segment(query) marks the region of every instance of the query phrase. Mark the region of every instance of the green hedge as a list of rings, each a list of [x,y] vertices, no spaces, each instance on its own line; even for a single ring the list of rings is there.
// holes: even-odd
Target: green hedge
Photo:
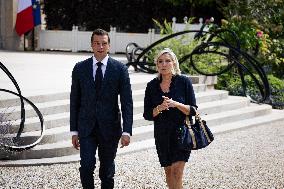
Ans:
[[[226,73],[219,76],[218,77],[218,81],[215,87],[217,89],[230,91],[229,92],[230,95],[242,96],[243,94],[242,85],[240,77],[236,75],[230,73]],[[273,108],[284,109],[284,80],[282,80],[272,75],[267,75],[270,86],[271,94],[271,102],[267,102],[272,104]],[[249,76],[245,76],[245,80],[247,83],[248,94],[255,98],[261,98],[260,94],[257,89],[253,80]]]

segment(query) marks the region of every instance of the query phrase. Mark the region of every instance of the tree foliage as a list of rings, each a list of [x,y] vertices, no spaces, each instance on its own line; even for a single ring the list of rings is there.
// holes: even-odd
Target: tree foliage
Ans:
[[[237,16],[242,17],[242,20],[249,21],[253,21],[259,29],[264,31],[274,38],[278,38],[280,37],[284,38],[284,32],[283,28],[284,24],[284,0],[253,0],[245,1],[233,0],[229,0],[228,6],[224,6],[223,10],[225,18],[229,20],[233,17]]]
[[[86,30],[90,31],[99,27],[109,31],[110,26],[116,27],[118,31],[129,32],[147,32],[149,28],[154,28],[153,18],[161,22],[164,20],[171,21],[172,17],[176,17],[178,22],[182,22],[185,16],[190,17],[195,16],[198,21],[198,17],[209,18],[212,16],[221,18],[220,13],[212,4],[213,8],[203,7],[196,7],[192,11],[192,5],[190,1],[183,3],[174,4],[170,1],[160,0],[98,0],[44,0],[44,7],[43,9],[46,16],[47,29],[58,29],[71,30],[73,25],[79,26],[79,30]],[[206,0],[211,1],[213,0]]]
[[[73,25],[77,25],[82,30],[92,30],[99,27],[109,31],[110,26],[116,26],[118,31],[135,32],[147,32],[149,28],[153,27],[153,22],[151,18],[172,20],[170,19],[175,16],[180,20],[187,15],[188,6],[174,6],[162,0],[158,0],[154,1],[150,0],[59,0],[61,1],[53,0],[44,0],[44,12],[46,16],[47,29],[71,29]]]
[[[284,27],[284,0],[255,0],[245,1],[231,0],[227,7],[224,7],[224,14],[227,19],[222,21],[222,27],[229,29],[233,31],[237,34],[240,39],[242,49],[252,54],[259,59],[263,66],[267,67],[267,72],[271,73],[280,78],[284,78]]]

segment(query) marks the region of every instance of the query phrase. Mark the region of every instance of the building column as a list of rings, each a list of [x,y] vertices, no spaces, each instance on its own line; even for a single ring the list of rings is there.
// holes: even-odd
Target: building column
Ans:
[[[0,0],[0,49],[13,50],[24,50],[24,45],[23,36],[21,37],[18,36],[14,29],[16,20],[18,0]]]

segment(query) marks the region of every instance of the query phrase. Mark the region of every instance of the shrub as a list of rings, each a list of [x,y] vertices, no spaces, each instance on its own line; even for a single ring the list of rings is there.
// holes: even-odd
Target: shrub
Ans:
[[[242,83],[240,77],[236,75],[230,73],[226,73],[219,76],[218,77],[218,81],[216,85],[215,86],[216,89],[224,90],[228,90],[230,95],[241,96],[245,95],[243,93]],[[271,102],[267,102],[267,103],[271,103],[273,108],[283,109],[284,107],[284,81],[272,75],[267,75],[270,86],[271,94]],[[248,94],[255,99],[259,99],[261,98],[260,93],[251,77],[249,76],[245,76],[245,80],[247,83],[247,94]]]
[[[284,47],[283,43],[284,37],[284,31],[283,27],[284,23],[284,1],[274,0],[251,0],[250,2],[233,0],[229,2],[228,6],[224,8],[224,13],[227,20],[222,20],[222,27],[233,31],[237,34],[240,40],[242,50],[243,50],[249,53],[259,60],[263,66],[265,66],[269,72],[268,73],[280,78],[284,79]]]
[[[147,54],[148,62],[153,62],[155,55],[161,50],[165,48],[169,48],[173,50],[179,60],[183,57],[190,54],[196,47],[202,43],[202,38],[198,39],[194,39],[194,33],[187,33],[165,41],[156,46]],[[218,69],[221,64],[213,64],[221,59],[219,55],[206,53],[206,54],[199,55],[193,56],[194,63],[197,68],[202,71],[207,72],[214,72]],[[171,28],[171,23],[165,20],[163,24],[159,23],[158,21],[154,20],[155,24],[160,28],[161,35],[166,36],[172,34],[173,32]],[[182,72],[194,75],[198,74],[193,68],[191,64],[189,59],[188,59],[181,63],[180,68]],[[186,30],[190,30],[190,26],[189,24],[194,18],[190,18],[187,27],[186,25]]]

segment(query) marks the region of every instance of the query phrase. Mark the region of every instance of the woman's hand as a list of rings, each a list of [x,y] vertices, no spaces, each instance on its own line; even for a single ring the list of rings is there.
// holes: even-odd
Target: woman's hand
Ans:
[[[164,100],[163,100],[162,104],[159,105],[153,109],[153,117],[157,116],[159,114],[163,112],[161,111],[168,110],[170,109],[168,108],[173,108],[177,107],[179,103],[178,102],[171,99],[165,96],[162,96]]]
[[[173,108],[177,107],[178,102],[175,101],[171,98],[165,97],[167,96],[162,96],[164,99],[163,103],[165,103],[167,107],[167,111],[169,107],[170,109],[170,107]]]
[[[185,115],[189,115],[190,113],[190,107],[189,105],[185,105],[179,102],[173,100],[173,99],[163,96],[161,96],[165,99],[164,100],[162,104],[163,105],[168,108],[166,109],[168,110],[170,108],[176,108],[183,112]]]

